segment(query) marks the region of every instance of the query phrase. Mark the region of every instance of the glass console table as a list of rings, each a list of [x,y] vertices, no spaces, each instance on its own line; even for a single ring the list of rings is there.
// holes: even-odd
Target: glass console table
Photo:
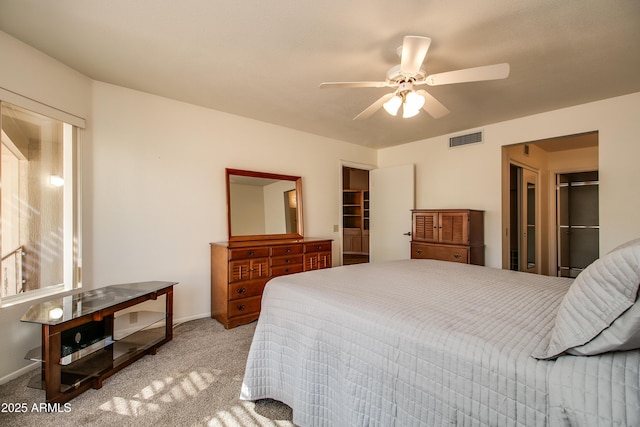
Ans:
[[[90,388],[101,388],[103,380],[147,354],[155,354],[158,347],[172,339],[173,321],[173,287],[177,282],[152,281],[109,286],[98,289],[45,301],[30,307],[20,321],[42,324],[42,346],[29,351],[25,357],[30,360],[42,362],[41,373],[29,385],[46,390],[46,402],[64,403]],[[163,303],[151,303],[147,301],[164,299],[162,310],[157,308]]]

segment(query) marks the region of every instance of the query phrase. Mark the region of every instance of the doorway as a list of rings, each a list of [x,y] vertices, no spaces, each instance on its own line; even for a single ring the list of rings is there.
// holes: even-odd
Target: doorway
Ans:
[[[298,229],[297,218],[297,201],[296,197],[297,190],[295,189],[284,191],[284,201],[285,223],[285,232],[291,234],[296,233]]]
[[[598,146],[598,131],[583,133],[515,144],[502,147],[503,204],[502,263],[504,269],[533,272],[547,275],[572,277],[587,263],[598,257],[599,245],[597,220],[598,206],[597,196]],[[584,250],[585,254],[577,254]]]
[[[343,177],[342,181],[343,185],[342,192],[342,210],[343,240],[342,265],[348,265],[369,262],[369,228],[370,223],[369,208],[369,170],[360,169],[352,167],[343,166],[342,171]]]

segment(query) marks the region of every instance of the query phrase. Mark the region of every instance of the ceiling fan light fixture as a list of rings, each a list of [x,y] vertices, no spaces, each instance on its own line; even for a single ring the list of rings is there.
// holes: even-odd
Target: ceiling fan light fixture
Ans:
[[[396,116],[400,107],[403,103],[403,102],[402,98],[398,95],[394,95],[393,97],[383,104],[384,109],[392,116]]]
[[[419,107],[418,109],[413,108],[405,103],[403,107],[403,113],[402,117],[405,118],[410,118],[416,116],[420,111]]]
[[[425,103],[425,98],[421,95],[413,91],[410,92],[405,95],[405,104],[404,108],[406,109],[407,107],[411,110],[415,110],[419,111]]]

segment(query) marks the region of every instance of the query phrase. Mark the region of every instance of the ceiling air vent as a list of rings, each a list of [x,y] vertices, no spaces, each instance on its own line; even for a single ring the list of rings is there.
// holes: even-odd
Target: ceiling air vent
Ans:
[[[472,144],[479,143],[483,141],[483,131],[479,131],[473,133],[451,137],[450,136],[449,143],[449,147],[455,147]]]

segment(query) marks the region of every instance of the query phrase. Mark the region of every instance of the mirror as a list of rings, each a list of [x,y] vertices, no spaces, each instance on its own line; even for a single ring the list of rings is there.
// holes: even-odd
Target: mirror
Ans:
[[[303,238],[302,195],[301,177],[232,169],[226,168],[227,197],[229,241],[299,238]]]

